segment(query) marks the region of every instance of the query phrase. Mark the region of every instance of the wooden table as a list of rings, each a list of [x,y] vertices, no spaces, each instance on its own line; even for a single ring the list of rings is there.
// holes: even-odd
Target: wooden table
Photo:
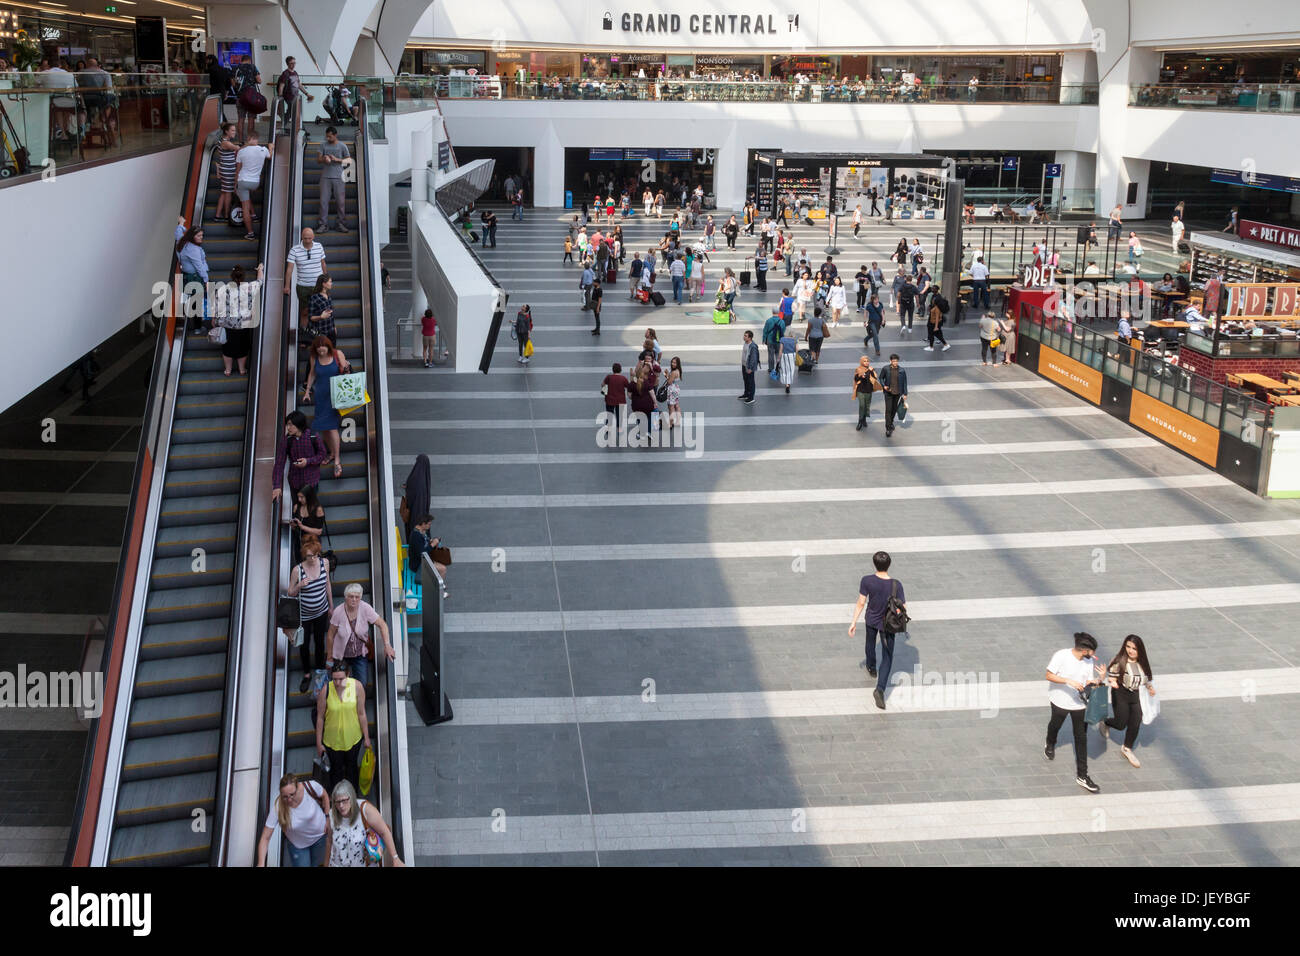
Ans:
[[[1300,395],[1283,395],[1270,392],[1269,397],[1270,402],[1277,405],[1294,406],[1300,406]]]
[[[1155,320],[1148,323],[1149,327],[1164,328],[1181,329],[1185,330],[1191,328],[1190,323],[1182,321],[1170,320]]]

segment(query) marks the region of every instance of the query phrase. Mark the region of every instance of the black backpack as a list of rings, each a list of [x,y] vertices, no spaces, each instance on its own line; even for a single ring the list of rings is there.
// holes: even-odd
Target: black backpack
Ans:
[[[933,300],[933,305],[938,308],[942,315],[947,315],[950,309],[950,304],[940,293],[936,293]]]
[[[896,594],[897,590],[897,580],[891,580],[891,592],[882,619],[883,628],[886,632],[895,634],[901,632],[906,631],[910,618],[904,608],[902,603],[898,601]]]

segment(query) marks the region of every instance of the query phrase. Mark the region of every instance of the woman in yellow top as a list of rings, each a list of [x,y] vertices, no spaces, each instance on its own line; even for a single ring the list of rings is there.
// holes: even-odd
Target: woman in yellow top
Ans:
[[[370,748],[371,744],[365,708],[365,691],[360,681],[350,677],[347,664],[340,660],[331,664],[331,680],[318,692],[316,706],[316,753],[328,755],[330,789],[345,779],[359,790],[359,765],[362,747]]]

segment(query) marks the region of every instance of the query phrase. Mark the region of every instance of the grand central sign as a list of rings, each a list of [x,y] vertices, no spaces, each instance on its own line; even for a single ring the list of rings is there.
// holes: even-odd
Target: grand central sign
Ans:
[[[799,13],[790,13],[783,16],[771,14],[699,14],[637,13],[622,12],[617,19],[612,11],[606,11],[602,18],[602,30],[614,31],[616,23],[623,33],[642,34],[681,34],[684,26],[687,33],[699,35],[758,35],[767,36],[795,34],[799,32]]]

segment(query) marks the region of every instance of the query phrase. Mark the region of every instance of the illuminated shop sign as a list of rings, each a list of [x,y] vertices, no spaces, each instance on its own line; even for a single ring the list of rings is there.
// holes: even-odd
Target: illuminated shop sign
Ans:
[[[616,17],[612,11],[606,11],[602,18],[602,29],[613,32],[616,24],[623,33],[652,34],[676,34],[684,32],[700,35],[785,35],[799,32],[799,14],[692,14],[685,16],[677,14],[632,13],[624,12]]]

